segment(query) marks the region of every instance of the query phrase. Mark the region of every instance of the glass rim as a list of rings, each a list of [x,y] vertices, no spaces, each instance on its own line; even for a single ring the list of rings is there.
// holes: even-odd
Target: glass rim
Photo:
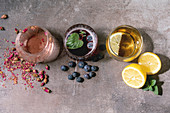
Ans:
[[[45,49],[48,47],[49,43],[49,38],[52,37],[51,33],[45,28],[39,26],[33,25],[31,26],[25,27],[28,29],[29,28],[30,30],[30,27],[35,26],[43,30],[44,33],[47,32],[46,39],[47,37],[47,41],[45,46],[40,52],[32,54],[26,51],[21,47],[21,49],[23,53],[28,55],[31,56],[35,56],[39,55],[44,54]],[[22,34],[22,32],[20,33],[16,36],[20,35],[19,38],[19,42]]]
[[[115,57],[117,57],[123,59],[127,59],[135,56],[140,52],[141,52],[143,45],[143,38],[140,31],[136,28],[130,25],[121,25],[119,26],[115,28],[114,27],[114,31],[113,29],[108,36],[109,40],[108,42],[109,44],[109,50],[113,53],[114,53]],[[135,54],[127,57],[123,57],[116,54],[112,49],[110,46],[110,37],[113,32],[118,28],[120,27],[130,27],[134,29],[138,32],[139,32],[140,37],[141,41],[141,45],[139,51]]]
[[[75,24],[68,28],[65,33],[64,44],[64,46],[66,50],[67,55],[72,58],[76,60],[85,60],[92,56],[95,52],[97,48],[98,42],[98,38],[96,33],[93,28],[88,25],[79,23],[80,24]],[[73,32],[75,28],[81,28],[87,30],[89,33],[90,34],[92,34],[96,43],[95,44],[93,49],[91,50],[86,54],[82,56],[79,56],[74,54],[69,51],[66,45],[67,39],[67,38],[69,34],[73,29]],[[89,32],[93,32],[91,33]]]

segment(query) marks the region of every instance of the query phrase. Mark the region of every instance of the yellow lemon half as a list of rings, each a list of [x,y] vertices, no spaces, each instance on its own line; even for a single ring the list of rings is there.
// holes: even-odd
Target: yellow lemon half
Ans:
[[[161,61],[159,57],[154,53],[150,52],[145,52],[147,53],[144,53],[140,56],[138,60],[138,64],[139,64],[143,67],[144,71],[147,71],[145,72],[149,75],[152,75],[158,73],[158,72],[161,68]]]
[[[145,84],[147,76],[145,71],[143,71],[142,67],[138,64],[132,63],[134,64],[131,64],[125,67],[122,72],[122,77],[124,82],[129,86],[133,88],[141,88]]]

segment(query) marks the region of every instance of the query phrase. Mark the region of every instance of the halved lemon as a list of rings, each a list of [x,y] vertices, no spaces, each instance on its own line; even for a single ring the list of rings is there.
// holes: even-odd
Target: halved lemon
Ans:
[[[147,53],[144,53],[140,56],[138,60],[138,64],[140,64],[146,72],[148,75],[152,75],[158,73],[158,72],[161,68],[161,61],[159,57],[154,53],[150,52],[145,52]]]
[[[133,88],[141,88],[145,84],[147,76],[145,71],[143,71],[142,67],[138,64],[132,63],[134,64],[131,64],[127,66],[126,66],[122,72],[122,77],[124,82],[129,86]]]

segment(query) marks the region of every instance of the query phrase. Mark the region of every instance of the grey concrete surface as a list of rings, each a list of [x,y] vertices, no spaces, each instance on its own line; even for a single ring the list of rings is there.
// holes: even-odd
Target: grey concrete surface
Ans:
[[[89,62],[91,64],[97,65],[101,68],[97,73],[96,77],[90,80],[86,80],[82,84],[67,80],[67,74],[71,73],[71,71],[63,73],[60,69],[60,65],[65,64],[70,60],[67,56],[64,51],[60,57],[56,61],[49,63],[51,69],[48,73],[50,77],[50,82],[46,85],[54,91],[50,94],[45,93],[38,85],[34,88],[25,90],[24,84],[11,85],[11,82],[7,82],[7,88],[0,87],[0,113],[170,113],[170,36],[170,0],[0,0],[0,15],[4,14],[8,14],[9,18],[5,20],[0,19],[0,26],[4,26],[6,30],[4,31],[0,31],[0,37],[1,39],[5,38],[9,40],[15,40],[16,35],[14,31],[15,27],[22,29],[31,25],[36,25],[45,27],[56,37],[63,37],[66,30],[72,25],[78,23],[82,23],[90,25],[96,31],[99,38],[99,43],[104,43],[109,32],[114,28],[120,25],[125,24],[131,25],[137,28],[141,31],[144,38],[144,51],[152,51],[160,56],[163,66],[160,73],[156,75],[159,80],[164,82],[162,86],[162,95],[160,96],[155,95],[151,92],[147,92],[140,89],[134,89],[126,86],[121,77],[121,72],[125,66],[130,63],[120,62],[108,57],[108,53],[105,53],[105,58],[97,63]],[[0,42],[1,47],[0,51],[2,54],[4,48],[11,45]],[[39,64],[38,69],[44,68],[45,64]],[[1,59],[0,63],[3,64],[3,59]]]

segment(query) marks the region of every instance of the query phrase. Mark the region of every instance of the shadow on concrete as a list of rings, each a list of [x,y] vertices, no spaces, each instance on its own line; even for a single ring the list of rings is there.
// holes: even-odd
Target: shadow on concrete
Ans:
[[[163,81],[159,81],[159,74],[161,74],[169,70],[170,68],[170,59],[164,55],[156,53],[159,57],[161,61],[162,65],[160,71],[156,74],[152,76],[151,77],[155,79],[157,82],[158,89],[159,91],[159,95],[163,95],[163,90],[161,86],[165,83]]]
[[[156,53],[159,57],[161,61],[162,66],[161,67],[160,72],[159,70],[158,74],[161,74],[169,70],[170,68],[170,59],[164,55],[157,53]]]
[[[141,34],[143,38],[143,47],[141,53],[141,54],[145,52],[153,52],[154,47],[153,42],[150,36],[146,33],[144,28],[140,28],[138,29]],[[132,61],[130,62],[133,63],[138,63],[138,59],[140,55]]]
[[[112,56],[111,58],[107,52],[106,48],[104,49],[106,50],[101,51],[100,48],[100,46],[104,46],[105,44],[105,48],[106,46],[106,41],[108,34],[107,35],[104,31],[107,29],[99,28],[94,30],[96,31],[96,33],[98,37],[98,48],[97,52],[103,54],[104,56],[104,57],[103,61],[106,62],[112,59]]]
[[[65,56],[66,55],[64,51],[63,38],[60,34],[55,31],[54,31],[50,29],[49,28],[50,33],[59,41],[60,47],[60,52],[57,58],[56,59],[56,60],[61,58]]]
[[[141,34],[143,38],[143,46],[142,53],[147,52],[153,52],[154,47],[152,39],[145,31],[147,29],[141,28],[138,29]]]

